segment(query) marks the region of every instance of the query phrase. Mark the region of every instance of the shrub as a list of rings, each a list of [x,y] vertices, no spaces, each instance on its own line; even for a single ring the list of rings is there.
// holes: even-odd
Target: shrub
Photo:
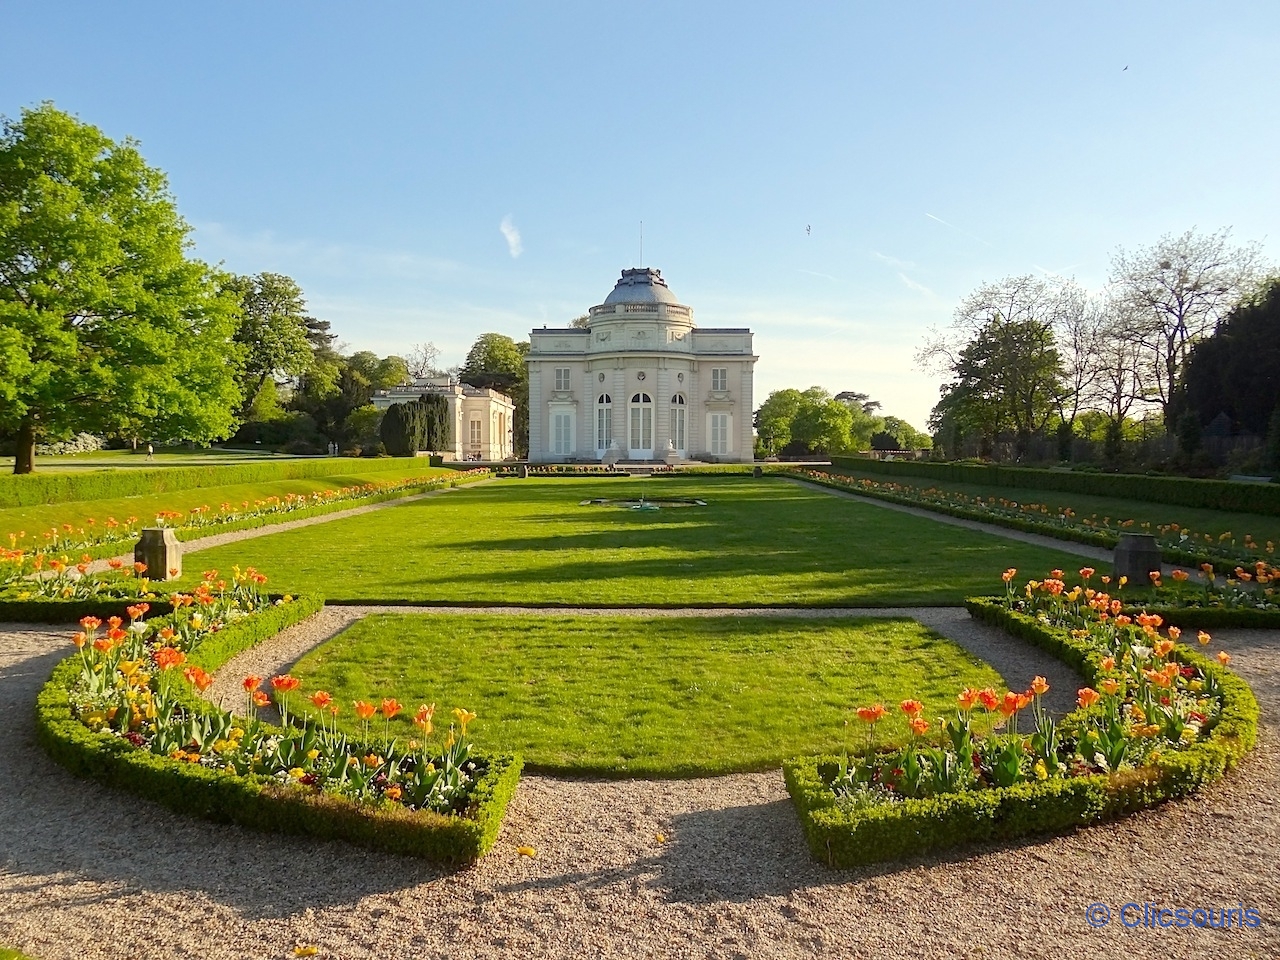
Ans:
[[[470,863],[487,851],[496,839],[505,808],[518,782],[521,761],[513,757],[482,758],[486,767],[470,790],[466,816],[444,815],[391,804],[369,805],[282,784],[274,779],[254,774],[240,775],[174,759],[136,748],[125,739],[108,731],[94,732],[73,715],[68,694],[83,670],[76,654],[60,663],[38,697],[36,707],[36,736],[52,758],[74,773],[132,792],[176,811],[218,822],[233,822],[253,829],[344,840],[395,854],[418,856],[450,863]],[[270,607],[235,621],[199,645],[187,662],[209,671],[281,629],[320,610],[322,602],[303,598]],[[188,711],[207,713],[218,709],[180,684],[173,692]]]
[[[1280,485],[1130,474],[1102,474],[1079,471],[1061,471],[952,462],[910,461],[883,462],[856,457],[834,456],[831,463],[839,468],[859,473],[897,475],[999,487],[1008,487],[1084,494],[1235,512],[1246,512],[1280,516]]]
[[[836,757],[800,758],[784,763],[784,776],[813,856],[832,867],[848,867],[897,859],[972,843],[1011,839],[1034,834],[1059,834],[1189,794],[1207,782],[1221,778],[1256,742],[1259,709],[1246,682],[1195,651],[1178,647],[1174,655],[1178,662],[1194,667],[1221,686],[1222,710],[1207,735],[1182,749],[1156,753],[1145,766],[1104,775],[1073,776],[862,807],[841,807],[830,785],[842,761]],[[1089,683],[1097,683],[1102,656],[1094,645],[1029,616],[1008,610],[1000,600],[982,598],[966,601],[971,615],[1040,647],[1079,669]],[[1065,727],[1080,714],[1079,710],[1064,722]]]

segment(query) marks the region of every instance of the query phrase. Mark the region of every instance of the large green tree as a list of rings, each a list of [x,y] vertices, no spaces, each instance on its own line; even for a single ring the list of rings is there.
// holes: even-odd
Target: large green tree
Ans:
[[[241,309],[240,324],[233,338],[243,351],[240,381],[243,396],[241,412],[243,419],[256,403],[268,380],[277,376],[300,377],[311,368],[313,352],[305,300],[297,283],[288,276],[265,272],[255,276],[233,277],[228,285],[239,299]]]
[[[494,333],[486,333],[478,337],[469,352],[460,374],[463,381],[477,387],[496,389],[512,398],[515,408],[513,416],[513,444],[516,457],[526,457],[528,453],[529,414],[528,405],[528,385],[526,359],[529,348],[529,342],[516,342],[510,336]]]
[[[47,104],[23,111],[19,120],[4,119],[0,138],[0,429],[17,435],[16,473],[31,472],[37,440],[62,438],[78,431],[117,433],[139,430],[157,438],[206,440],[231,434],[241,397],[235,379],[240,352],[231,339],[236,328],[237,303],[208,266],[187,256],[189,227],[177,213],[164,173],[146,164],[133,141],[114,142],[97,129]]]

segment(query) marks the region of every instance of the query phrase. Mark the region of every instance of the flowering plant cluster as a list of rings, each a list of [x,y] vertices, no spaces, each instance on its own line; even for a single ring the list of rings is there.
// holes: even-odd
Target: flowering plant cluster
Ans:
[[[1157,524],[1094,514],[1083,518],[1069,507],[1050,507],[1041,503],[1017,501],[1002,497],[982,497],[931,487],[922,489],[913,485],[844,475],[809,469],[788,471],[795,476],[864,495],[991,523],[1023,529],[1038,528],[1050,535],[1065,536],[1078,541],[1113,546],[1122,533],[1142,533],[1154,536],[1166,556],[1182,562],[1193,556],[1211,559],[1217,567],[1229,570],[1234,565],[1252,566],[1257,560],[1269,561],[1277,549],[1274,541],[1257,542],[1248,533],[1238,540],[1230,530],[1215,534],[1195,531],[1179,523]]]
[[[73,563],[67,555],[55,556],[43,553],[28,555],[23,551],[0,548],[0,590],[21,600],[34,598],[72,600],[112,597],[127,597],[153,599],[145,563],[126,564],[115,557],[109,561],[107,572],[91,572],[89,568],[93,558],[86,554]]]
[[[904,749],[886,752],[875,751],[875,730],[891,713],[880,704],[858,708],[857,716],[869,729],[863,757],[841,762],[831,785],[841,806],[848,809],[957,792],[1140,768],[1167,753],[1179,750],[1205,737],[1223,711],[1223,698],[1218,679],[1178,658],[1180,630],[1153,614],[1125,615],[1122,601],[1107,591],[1110,577],[1093,588],[1094,569],[1080,570],[1081,584],[1068,588],[1060,570],[1015,588],[1016,569],[1005,570],[1004,607],[1064,631],[1094,652],[1098,681],[1077,691],[1077,710],[1059,724],[1045,711],[1041,698],[1050,689],[1044,677],[1036,677],[1025,692],[965,689],[958,696],[954,714],[936,719],[938,737],[929,738],[935,725],[923,717],[924,705],[914,699],[901,702],[900,710],[910,738]],[[1210,634],[1199,630],[1198,644],[1210,644]],[[1219,650],[1217,660],[1226,667],[1230,654]],[[1019,717],[1027,717],[1026,728],[1019,730]]]
[[[301,698],[298,679],[286,674],[269,678],[270,696],[259,676],[243,678],[247,709],[243,717],[211,708],[194,710],[191,692],[204,693],[214,678],[190,658],[206,638],[269,602],[260,591],[267,579],[253,569],[236,569],[230,582],[211,569],[191,594],[171,594],[172,615],[144,620],[151,607],[144,601],[127,608],[128,619],[86,617],[72,640],[79,652],[79,674],[70,691],[72,714],[89,729],[118,736],[136,748],[177,761],[244,776],[257,775],[291,786],[360,801],[385,802],[442,813],[462,811],[482,764],[474,758],[466,730],[476,714],[457,707],[442,744],[433,742],[435,705],[423,705],[410,717],[418,735],[402,744],[390,736],[390,722],[405,709],[392,697],[375,704],[356,700],[351,706],[362,727],[362,737],[355,739],[337,729],[340,706],[325,690]],[[283,729],[264,722],[258,712],[273,700],[286,724]],[[371,739],[371,722],[381,716],[383,740]]]
[[[433,477],[409,477],[317,491],[308,495],[289,494],[242,501],[238,504],[223,502],[215,509],[206,504],[185,511],[161,510],[154,515],[154,526],[204,530],[250,521],[267,520],[307,510],[383,496],[407,490],[420,490],[443,486],[487,473],[484,469]],[[8,574],[25,575],[35,571],[36,558],[77,553],[100,546],[137,540],[141,523],[137,516],[129,516],[122,521],[110,516],[101,522],[91,517],[77,524],[66,522],[30,536],[26,530],[8,533],[9,549],[0,548],[0,563]]]

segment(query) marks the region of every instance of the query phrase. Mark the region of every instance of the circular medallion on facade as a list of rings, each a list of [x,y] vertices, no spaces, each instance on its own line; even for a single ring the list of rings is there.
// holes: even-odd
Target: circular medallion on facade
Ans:
[[[637,380],[643,381],[645,378],[645,374],[642,370],[637,373]]]
[[[598,376],[598,380],[603,383],[605,379],[605,374],[601,371]]]
[[[677,375],[677,379],[679,382],[683,382],[683,372],[679,372]]]

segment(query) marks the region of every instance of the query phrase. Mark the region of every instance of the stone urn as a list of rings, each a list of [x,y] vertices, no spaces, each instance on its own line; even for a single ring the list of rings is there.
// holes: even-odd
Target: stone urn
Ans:
[[[163,581],[180,578],[182,574],[181,553],[181,544],[172,528],[142,528],[140,539],[134,549],[134,560],[146,565],[145,576],[154,581]]]

